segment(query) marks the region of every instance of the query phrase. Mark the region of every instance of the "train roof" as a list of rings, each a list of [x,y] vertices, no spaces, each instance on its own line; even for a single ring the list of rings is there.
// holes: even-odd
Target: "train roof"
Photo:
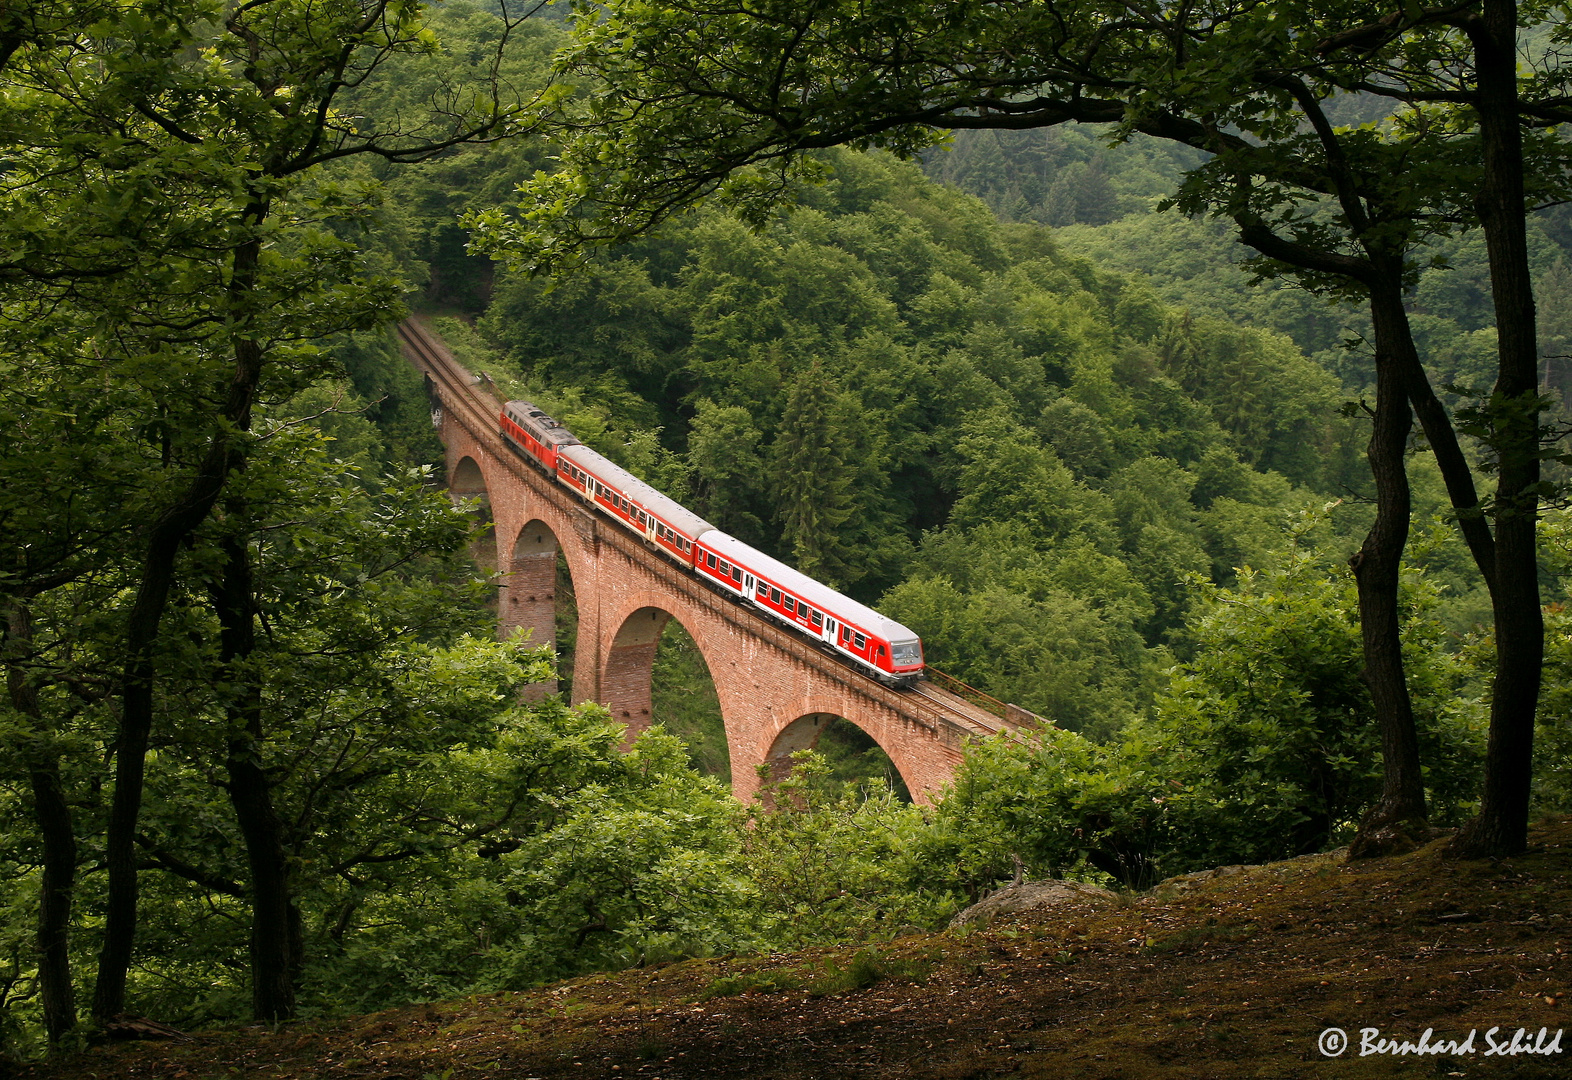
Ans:
[[[513,413],[515,422],[526,421],[536,427],[546,440],[559,447],[581,444],[567,427],[532,403],[523,399],[515,399],[507,402],[504,407],[504,413]]]
[[[562,449],[561,455],[598,477],[603,483],[619,489],[628,497],[691,539],[697,539],[704,534],[714,531],[714,526],[656,489],[582,443]]]
[[[918,639],[919,635],[905,626],[850,598],[731,536],[717,530],[703,537],[704,544],[729,560],[777,584],[813,606],[863,630],[892,642]]]

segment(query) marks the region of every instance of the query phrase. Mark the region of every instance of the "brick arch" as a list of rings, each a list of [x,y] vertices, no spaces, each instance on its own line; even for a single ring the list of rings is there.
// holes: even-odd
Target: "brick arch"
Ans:
[[[766,784],[772,784],[786,778],[791,768],[791,755],[799,750],[814,749],[823,733],[836,719],[846,720],[870,737],[890,758],[907,789],[915,798],[921,789],[913,785],[914,778],[903,761],[899,746],[889,745],[879,737],[878,725],[834,711],[814,711],[802,714],[779,729],[762,761],[768,766]]]
[[[567,564],[569,580],[576,585],[575,563],[583,564],[574,545],[562,545],[554,528],[540,517],[532,517],[516,530],[507,561],[499,567],[504,572],[498,609],[499,636],[506,638],[519,628],[530,631],[530,645],[556,648],[558,613],[558,555],[560,550]],[[558,682],[554,679],[526,687],[525,700],[539,700],[558,691]]]
[[[613,720],[627,725],[627,736],[629,740],[650,725],[652,708],[652,672],[653,660],[661,634],[671,617],[670,613],[654,606],[644,606],[631,613],[622,621],[606,652],[600,684],[601,700],[610,711]]]
[[[485,527],[470,543],[470,556],[487,573],[493,573],[503,568],[499,565],[496,529],[492,514],[491,487],[488,483],[485,472],[473,456],[464,455],[450,471],[448,488],[451,498],[456,502],[463,500],[479,500],[474,512],[477,518],[485,522]],[[489,601],[495,609],[498,605],[497,590],[493,590]]]
[[[663,604],[641,603],[613,624],[617,629],[604,649],[599,699],[609,710],[614,721],[628,725],[626,736],[629,742],[652,723],[652,679],[654,658],[666,625],[674,619],[689,633],[713,681],[715,677],[714,661],[704,639],[701,620],[686,619]],[[728,724],[728,745],[732,741]],[[722,712],[725,725],[725,708],[723,703]]]
[[[474,457],[466,454],[462,456],[450,471],[448,489],[456,497],[469,498],[478,497],[489,503],[490,486],[487,482],[484,471]]]

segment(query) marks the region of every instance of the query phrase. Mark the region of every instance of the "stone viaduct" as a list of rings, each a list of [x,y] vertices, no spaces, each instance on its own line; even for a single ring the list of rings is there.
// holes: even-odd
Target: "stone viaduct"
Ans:
[[[455,496],[480,498],[488,508],[494,530],[477,557],[501,571],[498,605],[499,633],[526,627],[535,642],[554,643],[558,550],[569,568],[578,607],[578,631],[571,692],[574,702],[599,701],[634,735],[651,724],[651,666],[663,629],[673,617],[689,632],[707,664],[717,692],[729,748],[734,794],[747,802],[759,788],[758,765],[768,762],[772,776],[782,775],[793,751],[813,746],[834,717],[844,718],[871,736],[889,755],[916,802],[926,802],[953,777],[965,741],[1010,727],[999,714],[925,680],[912,690],[892,690],[824,653],[802,637],[720,594],[585,503],[507,446],[498,432],[499,403],[487,379],[460,368],[436,337],[412,320],[399,328],[406,357],[427,376],[435,422],[445,447],[449,487]]]

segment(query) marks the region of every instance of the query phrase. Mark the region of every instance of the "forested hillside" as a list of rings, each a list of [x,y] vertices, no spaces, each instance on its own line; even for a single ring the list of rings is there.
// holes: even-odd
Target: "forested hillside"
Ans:
[[[644,243],[610,253],[559,282],[502,276],[478,316],[471,363],[495,375],[504,370],[585,439],[731,532],[909,623],[923,634],[931,663],[1074,729],[1109,733],[1145,709],[1174,652],[1185,656],[1190,575],[1227,584],[1241,565],[1265,565],[1296,513],[1360,490],[1359,426],[1337,414],[1344,397],[1335,379],[1305,358],[1287,337],[1166,306],[1139,282],[1062,253],[1046,229],[1000,223],[977,201],[927,182],[913,165],[838,151],[833,181],[804,193],[801,205],[759,233],[717,213],[699,215]],[[432,287],[453,291],[461,267],[446,263]],[[490,267],[469,267],[477,286]]]
[[[1376,393],[1360,308],[1250,281],[1219,225],[1154,210],[1200,154],[1142,143],[1110,148],[1080,128],[957,141],[919,163],[876,150],[821,147],[741,218],[710,202],[532,276],[497,221],[552,220],[518,188],[573,179],[593,77],[553,58],[573,46],[560,11],[527,18],[496,5],[261,2],[236,8],[84,2],[28,6],[28,21],[0,23],[0,132],[14,183],[0,191],[0,590],[7,686],[0,737],[0,1062],[79,1045],[140,1014],[184,1026],[329,1014],[526,987],[573,974],[693,957],[877,940],[940,927],[958,908],[1013,877],[1067,877],[1135,889],[1189,870],[1324,851],[1347,841],[1383,792],[1382,745],[1350,559],[1375,516],[1367,461]],[[915,628],[932,665],[1047,719],[1047,727],[972,747],[952,789],[920,808],[881,781],[877,749],[850,739],[805,756],[769,802],[742,807],[721,784],[726,749],[702,656],[674,622],[656,659],[658,728],[628,747],[602,708],[519,700],[572,652],[568,603],[556,642],[496,641],[486,575],[466,558],[477,518],[447,498],[423,385],[398,354],[392,324],[416,310],[469,366],[562,419],[583,440],[728,531]],[[1477,809],[1494,645],[1487,597],[1436,464],[1416,437],[1403,453],[1416,522],[1393,588],[1431,823],[1455,826]],[[1417,335],[1456,406],[1496,362],[1479,246],[1470,235],[1443,249],[1458,270],[1427,269],[1410,297]],[[1534,807],[1567,809],[1572,623],[1552,605]],[[1572,523],[1553,511],[1540,523],[1544,597],[1559,604],[1572,573]],[[1535,221],[1535,278],[1548,310],[1567,283],[1559,216]],[[1567,334],[1554,312],[1542,323],[1547,356]],[[1473,466],[1494,466],[1485,439],[1465,445]]]
[[[1284,281],[1257,282],[1243,263],[1247,254],[1227,222],[1159,211],[1160,203],[1174,195],[1183,170],[1199,161],[1196,154],[1139,134],[1126,143],[1107,146],[1108,133],[1077,124],[1038,132],[957,131],[950,146],[927,152],[923,164],[929,176],[981,197],[1002,221],[1048,223],[1061,250],[1088,259],[1105,271],[1133,274],[1161,301],[1194,313],[1280,331],[1351,390],[1367,388],[1371,380],[1368,357],[1345,343],[1370,336],[1369,315],[1350,305],[1333,305]],[[1492,382],[1494,319],[1483,239],[1476,234],[1437,244],[1409,303],[1421,348],[1442,382],[1481,391]],[[1546,206],[1529,218],[1536,292],[1541,308],[1540,344],[1546,385],[1564,399],[1572,395],[1572,367],[1568,367],[1568,288],[1572,286],[1572,220],[1563,204]],[[1342,123],[1378,119],[1385,106],[1377,99],[1350,99]],[[1359,107],[1378,110],[1372,117],[1357,114]]]

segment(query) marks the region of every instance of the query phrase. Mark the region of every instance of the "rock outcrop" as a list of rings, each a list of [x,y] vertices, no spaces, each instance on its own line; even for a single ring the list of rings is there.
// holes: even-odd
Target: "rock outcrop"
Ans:
[[[948,925],[953,928],[971,925],[986,926],[1000,916],[1019,913],[1086,908],[1116,902],[1117,894],[1105,888],[1073,881],[1047,880],[1009,885],[957,914]]]

